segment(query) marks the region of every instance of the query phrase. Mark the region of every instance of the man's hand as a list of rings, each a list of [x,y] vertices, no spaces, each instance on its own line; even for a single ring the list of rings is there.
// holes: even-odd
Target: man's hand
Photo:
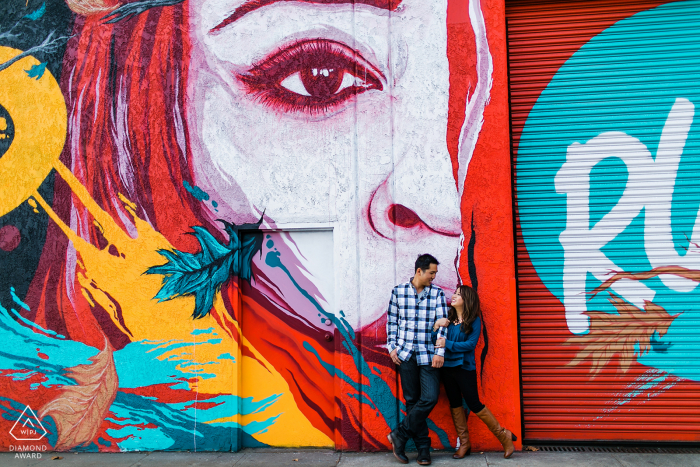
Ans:
[[[434,322],[433,331],[437,331],[439,327],[447,327],[449,324],[449,320],[446,318],[441,318]]]
[[[398,357],[398,349],[394,349],[390,354],[390,356],[392,360],[395,364],[400,366],[401,365],[401,361]]]
[[[444,338],[440,338],[436,340],[435,348],[444,348],[446,344],[446,339]]]
[[[433,358],[432,363],[432,367],[435,368],[440,368],[443,366],[444,362],[444,357],[435,355]]]

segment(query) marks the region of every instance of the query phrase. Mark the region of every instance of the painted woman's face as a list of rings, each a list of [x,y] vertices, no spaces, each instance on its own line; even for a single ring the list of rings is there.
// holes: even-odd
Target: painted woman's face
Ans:
[[[461,228],[458,196],[446,143],[449,88],[446,16],[447,0],[302,0],[190,0],[191,58],[188,79],[188,122],[197,184],[219,204],[211,218],[225,218],[237,223],[254,221],[263,212],[279,228],[308,227],[333,227],[336,291],[334,312],[342,309],[354,327],[370,324],[386,311],[391,286],[412,278],[415,258],[422,253],[432,253],[443,263],[435,283],[452,288],[458,280],[453,264],[458,251]],[[313,265],[306,265],[313,276]]]

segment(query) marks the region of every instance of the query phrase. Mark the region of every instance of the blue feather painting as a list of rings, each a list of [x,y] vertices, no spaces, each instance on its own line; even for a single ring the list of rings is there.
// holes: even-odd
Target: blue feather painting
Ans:
[[[239,226],[220,220],[224,225],[224,230],[229,237],[229,244],[222,244],[207,230],[200,226],[194,226],[192,234],[197,238],[202,250],[197,253],[189,253],[176,250],[161,250],[157,251],[168,260],[165,264],[151,267],[144,273],[148,274],[159,274],[164,275],[161,288],[154,298],[164,302],[182,296],[195,295],[194,319],[204,318],[210,311],[216,295],[221,289],[222,285],[230,278],[237,277],[249,282],[252,275],[251,265],[254,254],[260,251],[263,239],[262,232],[258,230],[263,217],[256,224],[243,224]],[[260,234],[247,236],[242,242],[239,235],[241,230],[248,232],[252,231]]]

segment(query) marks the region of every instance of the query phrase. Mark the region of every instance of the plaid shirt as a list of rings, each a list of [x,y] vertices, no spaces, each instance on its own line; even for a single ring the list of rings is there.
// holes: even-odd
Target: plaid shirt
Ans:
[[[407,361],[415,350],[418,365],[431,365],[433,355],[444,356],[444,348],[435,349],[432,340],[432,329],[436,320],[447,316],[447,307],[445,295],[441,288],[432,285],[425,288],[419,295],[410,281],[394,287],[388,309],[387,332],[387,349],[391,353],[394,349],[398,349],[398,358],[403,361]],[[445,337],[447,329],[443,327],[438,330],[438,338]]]

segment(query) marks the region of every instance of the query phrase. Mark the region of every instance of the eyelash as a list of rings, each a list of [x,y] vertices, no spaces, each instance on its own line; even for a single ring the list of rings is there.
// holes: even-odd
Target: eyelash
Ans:
[[[338,42],[318,39],[297,42],[254,65],[247,73],[237,76],[247,89],[259,102],[268,107],[290,113],[323,114],[334,109],[352,97],[369,90],[383,90],[380,72],[366,62],[359,53]],[[306,87],[305,79],[317,80],[316,90],[331,91],[334,86],[336,91],[324,96],[313,96]],[[307,95],[292,91],[287,86],[298,87],[300,83]],[[331,78],[330,73],[335,73]]]

